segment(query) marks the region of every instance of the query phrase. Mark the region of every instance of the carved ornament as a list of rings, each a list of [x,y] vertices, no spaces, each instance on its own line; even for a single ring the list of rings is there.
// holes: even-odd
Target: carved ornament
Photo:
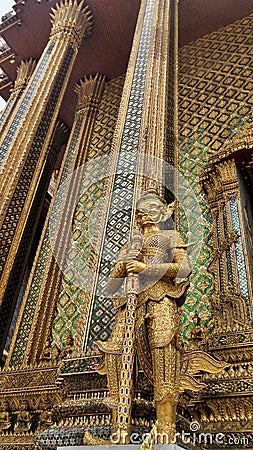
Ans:
[[[89,7],[87,6],[84,7],[84,0],[83,0],[78,4],[77,0],[66,0],[56,4],[55,8],[56,9],[52,8],[51,19],[52,27],[51,31],[50,38],[61,35],[67,35],[74,48],[78,49],[82,42],[83,38],[90,34],[92,27],[92,16]]]

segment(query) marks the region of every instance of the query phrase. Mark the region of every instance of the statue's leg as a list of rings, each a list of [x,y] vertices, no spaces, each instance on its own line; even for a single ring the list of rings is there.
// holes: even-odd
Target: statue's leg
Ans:
[[[161,348],[156,348],[152,350],[153,375],[154,377],[154,395],[158,425],[158,443],[162,443],[167,444],[174,441],[176,430],[176,411],[178,396],[179,362],[179,355],[173,339],[173,342]]]
[[[167,398],[163,403],[156,402],[156,411],[158,423],[158,427],[157,428],[158,432],[157,439],[157,443],[168,444],[174,442],[176,430],[175,422],[176,420],[176,404],[173,398]]]
[[[117,433],[117,408],[113,408],[112,411],[112,434],[115,433]]]
[[[179,388],[180,357],[179,348],[177,344],[179,329],[179,324],[177,310],[174,300],[166,298],[159,302],[149,302],[148,307],[148,334],[152,358],[152,365],[154,389],[154,396],[158,426],[158,442],[163,443],[169,443],[174,441],[176,430],[176,409],[178,400]]]

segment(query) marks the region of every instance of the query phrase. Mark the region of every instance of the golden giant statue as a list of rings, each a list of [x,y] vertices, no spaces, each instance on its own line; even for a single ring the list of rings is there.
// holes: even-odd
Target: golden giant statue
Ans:
[[[180,330],[181,315],[179,309],[184,301],[189,284],[188,277],[191,271],[187,250],[187,246],[177,231],[166,229],[166,224],[171,215],[171,206],[155,194],[147,192],[139,200],[136,207],[136,221],[141,233],[139,237],[135,234],[130,244],[122,249],[112,271],[108,285],[108,290],[113,294],[118,292],[124,280],[138,276],[138,287],[136,298],[134,333],[134,349],[137,354],[138,362],[145,374],[154,386],[154,398],[158,423],[158,429],[172,437],[175,432],[175,419],[179,390],[180,358],[181,339]],[[120,378],[125,365],[121,357],[126,340],[131,335],[126,335],[127,318],[126,309],[128,296],[124,295],[115,298],[115,305],[117,312],[113,331],[109,339],[105,342],[99,341],[95,343],[104,356],[104,361],[98,370],[107,375],[110,396],[107,400],[108,404],[114,409],[114,419],[116,423],[116,416],[120,395]],[[176,283],[177,278],[186,278],[186,280]]]

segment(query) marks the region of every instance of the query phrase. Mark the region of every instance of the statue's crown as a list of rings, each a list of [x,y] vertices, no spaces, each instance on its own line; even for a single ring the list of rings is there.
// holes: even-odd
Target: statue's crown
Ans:
[[[154,200],[161,203],[166,206],[167,206],[167,203],[164,198],[161,197],[158,193],[155,188],[150,188],[149,190],[148,188],[138,200],[136,205],[138,209],[138,205],[144,202],[152,200],[153,202]]]

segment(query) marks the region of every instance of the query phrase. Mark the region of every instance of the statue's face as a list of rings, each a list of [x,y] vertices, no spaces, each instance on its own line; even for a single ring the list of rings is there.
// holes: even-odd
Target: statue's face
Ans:
[[[163,221],[163,217],[166,210],[165,211],[164,205],[160,202],[155,200],[149,199],[151,200],[140,202],[138,205],[136,213],[136,219],[138,224],[140,228],[147,224],[156,224],[162,221]],[[166,219],[168,218],[167,216]]]

